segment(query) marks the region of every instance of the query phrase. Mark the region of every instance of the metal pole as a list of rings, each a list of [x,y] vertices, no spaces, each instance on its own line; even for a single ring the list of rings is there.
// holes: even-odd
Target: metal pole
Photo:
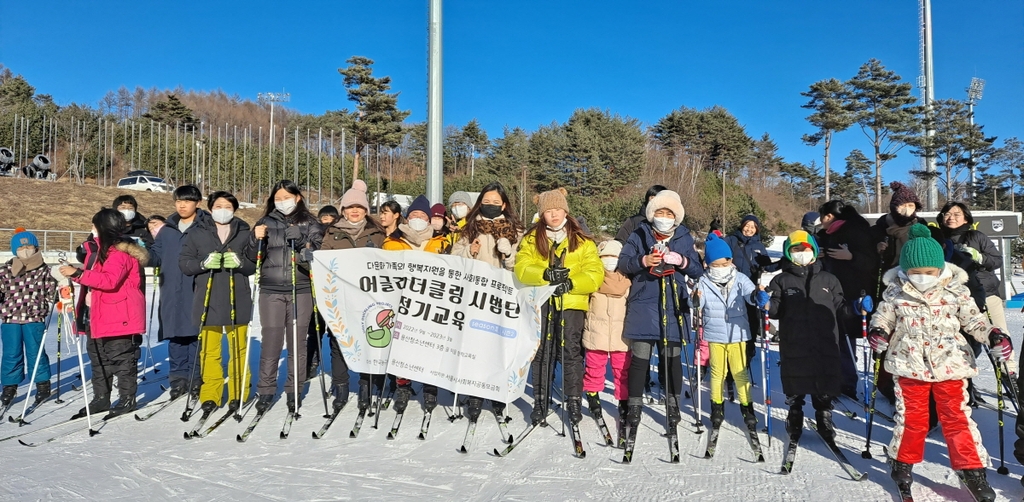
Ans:
[[[930,111],[935,94],[934,87],[932,46],[931,0],[922,0],[923,16],[923,35],[922,39],[923,47],[922,53],[925,85],[924,89],[924,104],[926,111]],[[926,156],[926,170],[929,174],[927,179],[926,204],[928,212],[936,210],[938,201],[938,194],[936,172],[936,161],[934,151],[929,151]],[[930,125],[925,135],[929,138],[935,137],[935,130]]]
[[[341,138],[342,143],[341,154],[341,170],[340,170],[342,178],[341,183],[342,188],[347,187],[346,180],[345,165],[346,143],[345,130],[343,128]]]
[[[426,195],[430,201],[440,201],[443,194],[443,161],[442,138],[443,125],[442,66],[442,0],[430,0],[429,9],[429,31],[428,93],[427,144],[427,164]]]

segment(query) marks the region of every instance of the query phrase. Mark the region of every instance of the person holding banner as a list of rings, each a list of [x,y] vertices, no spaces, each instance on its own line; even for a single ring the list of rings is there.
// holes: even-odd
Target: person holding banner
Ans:
[[[234,214],[239,205],[236,197],[224,190],[209,194],[207,205],[213,219],[199,221],[194,231],[187,234],[179,259],[179,267],[184,274],[194,277],[195,288],[191,310],[193,322],[200,327],[200,346],[199,357],[202,379],[199,401],[204,414],[213,411],[223,403],[224,374],[222,363],[222,336],[226,333],[228,341],[228,395],[229,409],[236,411],[247,398],[248,386],[242,380],[243,369],[248,360],[246,354],[247,328],[252,315],[251,293],[248,279],[255,271],[255,262],[244,257],[242,252],[250,238],[250,226]]]
[[[534,198],[540,218],[524,236],[519,247],[514,268],[515,274],[522,283],[532,286],[555,286],[551,301],[542,308],[542,319],[552,320],[542,332],[541,347],[533,361],[531,370],[535,401],[530,420],[535,424],[542,423],[546,418],[555,361],[562,360],[565,407],[573,424],[578,424],[582,417],[582,405],[584,362],[582,336],[590,294],[598,290],[604,280],[604,267],[592,237],[583,232],[577,220],[570,215],[565,188],[540,193]]]
[[[249,260],[255,262],[260,241],[265,239],[263,260],[261,264],[258,301],[262,330],[262,340],[257,391],[259,399],[255,406],[258,412],[265,412],[273,403],[277,388],[279,359],[286,339],[291,361],[287,365],[286,390],[289,412],[295,412],[300,406],[296,393],[297,383],[306,381],[305,371],[306,351],[305,335],[312,313],[312,293],[309,269],[313,250],[319,249],[323,238],[323,230],[317,218],[309,212],[298,186],[290,180],[283,180],[276,183],[270,192],[263,217],[258,220],[243,254]],[[298,333],[303,333],[302,343],[298,343]]]
[[[627,240],[619,257],[618,270],[626,274],[632,282],[627,303],[624,337],[630,340],[632,358],[628,374],[629,397],[627,421],[634,432],[640,423],[646,370],[655,346],[659,348],[660,372],[665,372],[666,417],[671,429],[680,421],[679,400],[682,384],[681,350],[683,333],[690,333],[688,309],[687,277],[697,280],[703,275],[703,269],[689,229],[682,225],[684,210],[677,192],[665,190],[652,197],[645,208],[647,220],[641,222]]]
[[[430,223],[431,215],[431,209],[429,201],[424,195],[419,195],[409,207],[405,218],[407,223],[400,223],[395,219],[396,229],[388,234],[388,238],[383,245],[384,250],[410,250],[415,249],[435,253],[440,253],[444,240],[444,235],[435,236],[435,232]]]
[[[342,217],[327,227],[320,250],[330,250],[364,248],[381,248],[386,237],[385,231],[372,219],[367,217],[369,210],[369,204],[366,192],[366,184],[361,180],[355,180],[352,186],[341,198]],[[344,407],[349,398],[349,379],[348,368],[335,336],[329,336],[332,366],[332,383],[334,395],[333,407],[337,411]],[[358,404],[361,410],[367,408],[370,403],[370,374],[360,374]]]
[[[514,251],[521,241],[524,231],[523,227],[511,205],[510,200],[503,186],[497,182],[492,182],[484,187],[475,205],[465,216],[465,224],[460,232],[451,234],[457,238],[451,249],[451,255],[483,261],[497,268],[514,269],[516,255]],[[467,401],[467,416],[473,421],[477,420],[481,411],[482,399],[471,396]],[[492,409],[496,415],[503,415],[505,404],[499,401],[491,401]]]

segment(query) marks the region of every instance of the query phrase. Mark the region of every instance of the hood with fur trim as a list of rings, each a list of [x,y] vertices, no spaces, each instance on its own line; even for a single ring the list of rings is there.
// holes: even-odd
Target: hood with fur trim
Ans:
[[[146,267],[149,261],[149,254],[146,249],[132,242],[124,241],[114,244],[114,248],[127,254],[139,262],[140,267]]]

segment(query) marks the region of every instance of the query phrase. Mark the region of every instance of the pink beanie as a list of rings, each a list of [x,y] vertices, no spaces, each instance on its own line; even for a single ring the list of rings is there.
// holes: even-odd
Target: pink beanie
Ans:
[[[349,207],[356,206],[360,206],[369,211],[369,204],[366,192],[368,187],[364,181],[357,179],[353,182],[352,187],[344,193],[339,204],[342,210]]]

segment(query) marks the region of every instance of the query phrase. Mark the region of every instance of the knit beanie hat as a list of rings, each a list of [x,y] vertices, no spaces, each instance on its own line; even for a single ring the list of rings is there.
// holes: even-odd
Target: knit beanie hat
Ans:
[[[442,203],[437,203],[432,206],[429,215],[432,217],[444,217],[446,213],[446,207]]]
[[[622,243],[614,239],[610,239],[602,242],[597,245],[599,256],[613,256],[617,257],[620,255],[622,248]]]
[[[474,202],[471,197],[469,193],[464,191],[456,191],[449,196],[448,207],[450,207],[456,203],[463,203],[470,207],[474,206]]]
[[[569,209],[566,197],[567,193],[566,189],[562,188],[548,191],[534,196],[533,200],[537,207],[537,213],[542,216],[546,210],[553,209],[562,209],[568,213]]]
[[[11,252],[16,255],[18,248],[24,245],[29,245],[34,246],[38,249],[39,245],[37,237],[23,228],[17,228],[10,242]]]
[[[811,249],[816,257],[819,253],[819,249],[814,237],[804,230],[799,230],[789,234],[783,246],[783,254],[786,259],[792,261],[792,258],[790,254],[790,248],[801,245],[811,248]]]
[[[319,209],[317,216],[318,219],[324,216],[340,217],[340,213],[336,207],[331,205],[326,205]]]
[[[805,213],[802,219],[801,226],[804,229],[810,228],[821,224],[820,220],[820,216],[818,212],[812,212],[814,211]]]
[[[897,213],[896,208],[901,205],[912,202],[916,205],[916,210],[920,210],[922,208],[922,204],[916,193],[914,192],[908,187],[899,182],[893,182],[889,185],[893,192],[890,202],[889,208],[891,213],[895,214]]]
[[[353,181],[352,187],[343,194],[340,203],[340,207],[343,209],[353,206],[360,206],[369,211],[369,204],[367,196],[367,184],[362,180],[357,179]]]
[[[425,195],[419,195],[412,203],[408,208],[406,212],[406,218],[408,218],[411,213],[415,211],[422,211],[426,215],[428,220],[430,218],[431,210],[429,201]]]
[[[654,215],[658,209],[668,209],[672,211],[674,215],[675,226],[679,226],[682,222],[684,217],[684,210],[679,196],[676,192],[669,190],[663,190],[649,200],[645,209],[645,214],[647,221],[653,223]]]
[[[708,235],[705,245],[704,262],[706,265],[723,258],[732,258],[732,254],[731,249],[727,242],[713,233]]]
[[[899,264],[901,269],[905,272],[913,268],[931,267],[943,269],[945,263],[943,250],[940,244],[933,239],[930,231],[927,226],[918,223],[913,225],[909,231],[909,241],[902,247]]]

